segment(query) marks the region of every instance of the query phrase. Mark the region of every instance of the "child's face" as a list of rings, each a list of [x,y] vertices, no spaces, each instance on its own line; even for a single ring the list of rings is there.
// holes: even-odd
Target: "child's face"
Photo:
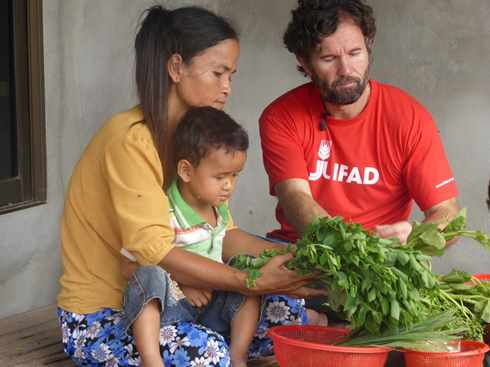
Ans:
[[[185,183],[188,187],[189,191],[198,203],[215,206],[217,206],[224,202],[229,200],[235,189],[237,177],[242,170],[246,160],[246,152],[238,151],[231,151],[227,152],[224,148],[219,149],[211,149],[207,156],[201,160],[198,166],[190,168],[189,180]]]

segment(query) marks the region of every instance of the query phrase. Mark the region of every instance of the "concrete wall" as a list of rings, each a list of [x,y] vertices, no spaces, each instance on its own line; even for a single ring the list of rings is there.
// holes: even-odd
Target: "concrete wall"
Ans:
[[[63,194],[73,167],[86,143],[106,118],[135,104],[132,46],[139,13],[156,1],[140,0],[44,0],[46,110],[48,165],[48,205],[0,216],[0,317],[53,303],[58,287],[57,280],[59,273],[58,221],[62,206]],[[490,107],[488,103],[490,75],[485,67],[490,57],[490,45],[482,36],[490,31],[487,19],[490,14],[490,5],[487,0],[471,0],[472,7],[455,0],[412,1],[394,0],[372,0],[378,17],[379,30],[374,57],[373,75],[378,79],[395,84],[407,90],[425,104],[437,120],[461,190],[461,203],[469,209],[470,226],[490,232],[488,215],[483,203],[489,174],[489,146],[490,130],[486,125]],[[256,233],[263,233],[276,225],[273,216],[275,201],[268,196],[266,178],[262,165],[256,120],[264,106],[284,91],[305,81],[295,70],[294,58],[282,47],[281,36],[296,0],[212,0],[190,1],[174,0],[162,2],[171,6],[199,4],[230,17],[241,31],[242,54],[227,111],[245,125],[251,136],[251,147],[246,169],[240,180],[238,191],[232,203],[235,219],[242,227]],[[436,262],[436,269],[445,270],[454,266],[470,271],[489,271],[490,255],[466,241]]]
[[[424,104],[433,115],[439,127],[447,153],[460,189],[460,205],[468,208],[469,227],[490,232],[490,218],[485,202],[490,172],[490,74],[487,67],[490,56],[490,42],[485,38],[490,32],[490,2],[486,0],[474,0],[467,2],[452,0],[412,0],[408,2],[400,0],[370,0],[377,14],[379,34],[376,41],[373,64],[373,73],[377,79],[402,87]],[[474,272],[490,272],[490,254],[471,241],[463,240],[434,262],[435,269],[442,272],[450,271],[453,267]]]

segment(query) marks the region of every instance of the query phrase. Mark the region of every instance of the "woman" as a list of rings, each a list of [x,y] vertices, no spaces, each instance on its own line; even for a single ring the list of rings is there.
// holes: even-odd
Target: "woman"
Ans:
[[[172,133],[178,122],[189,107],[204,106],[223,108],[231,89],[231,76],[235,72],[239,51],[238,37],[234,29],[222,18],[204,9],[193,7],[180,8],[170,12],[156,5],[148,10],[136,38],[136,79],[140,105],[109,120],[97,133],[85,150],[73,173],[66,196],[61,232],[63,271],[58,302],[65,351],[79,365],[102,366],[136,366],[140,363],[131,332],[126,333],[122,321],[122,295],[127,283],[122,274],[120,251],[123,247],[134,255],[140,265],[159,265],[180,284],[259,295],[270,293],[288,294],[303,297],[316,292],[303,287],[309,279],[298,276],[282,267],[289,255],[278,257],[262,268],[262,275],[253,291],[245,288],[245,274],[230,267],[173,247],[173,235],[168,216],[168,200],[163,190],[172,176],[170,151]],[[160,344],[165,365],[199,365],[224,366],[229,364],[228,348],[223,337],[198,325],[180,323],[161,329]],[[270,353],[271,346],[264,333],[270,325],[288,322],[306,322],[302,301],[274,295],[267,302],[251,355]],[[224,258],[241,253],[256,255],[263,249],[275,247],[235,228],[228,231],[224,241]]]

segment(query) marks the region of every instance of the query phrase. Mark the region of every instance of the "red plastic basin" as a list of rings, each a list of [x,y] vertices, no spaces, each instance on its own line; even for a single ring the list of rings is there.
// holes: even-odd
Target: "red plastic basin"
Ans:
[[[344,328],[337,328],[308,325],[291,325],[289,326],[280,326],[274,327],[269,330],[269,336],[273,339],[275,357],[281,367],[383,367],[387,359],[390,349],[379,347],[360,348],[358,347],[345,347],[333,345],[345,339],[350,331]]]

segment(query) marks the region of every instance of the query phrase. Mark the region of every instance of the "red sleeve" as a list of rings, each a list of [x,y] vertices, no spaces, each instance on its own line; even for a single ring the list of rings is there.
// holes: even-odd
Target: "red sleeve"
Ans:
[[[285,180],[295,178],[308,179],[308,175],[307,164],[305,160],[302,140],[299,135],[296,123],[290,115],[285,113],[273,113],[270,109],[266,109],[260,119],[260,134],[264,166],[269,178],[269,189],[271,194],[275,196],[275,185]]]
[[[438,204],[446,200],[457,197],[458,191],[455,179],[446,156],[440,136],[436,126],[432,118],[428,112],[419,105],[415,112],[414,124],[409,134],[409,144],[407,147],[409,154],[404,169],[404,173],[410,194],[422,211],[425,211]]]

